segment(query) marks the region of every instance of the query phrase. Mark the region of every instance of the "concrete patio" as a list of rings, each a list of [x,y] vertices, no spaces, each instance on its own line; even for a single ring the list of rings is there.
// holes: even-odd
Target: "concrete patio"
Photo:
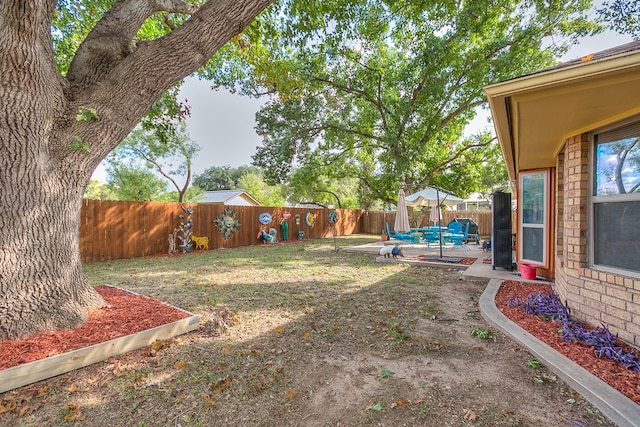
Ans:
[[[376,256],[376,262],[387,263],[405,263],[428,267],[459,269],[463,280],[486,280],[488,283],[479,301],[479,309],[484,319],[493,327],[528,349],[533,355],[616,424],[622,427],[640,427],[640,406],[633,401],[586,370],[532,335],[505,316],[495,305],[495,297],[503,280],[516,280],[521,282],[544,283],[552,284],[547,279],[539,278],[535,281],[523,279],[517,271],[503,268],[493,269],[491,263],[482,262],[490,258],[491,252],[483,252],[480,245],[473,244],[466,245],[466,249],[443,247],[442,256],[448,258],[476,258],[472,265],[465,265],[435,260],[427,261],[416,257],[425,255],[439,258],[441,249],[436,245],[416,244],[405,241],[389,240],[344,249],[345,251],[378,254],[382,246],[400,244],[405,257],[391,258]]]
[[[440,249],[438,245],[421,243],[416,244],[398,240],[381,241],[344,249],[346,251],[378,254],[383,246],[399,244],[405,257],[391,258],[377,257],[375,262],[405,263],[438,267],[460,269],[463,277],[470,280],[476,279],[480,280],[493,279],[527,281],[521,277],[518,271],[498,267],[494,270],[490,262],[491,251],[482,251],[482,245],[471,243],[465,245],[466,250],[454,247],[450,245],[443,246],[442,254],[443,258],[477,258],[472,265],[465,265],[448,262],[441,262],[437,260],[429,261],[421,259],[415,259],[419,256],[440,257]],[[550,283],[544,279],[540,278],[535,283],[545,282]],[[489,259],[489,262],[482,262]]]

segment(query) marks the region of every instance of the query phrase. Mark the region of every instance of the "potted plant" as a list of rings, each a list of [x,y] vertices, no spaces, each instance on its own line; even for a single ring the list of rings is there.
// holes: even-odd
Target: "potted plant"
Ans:
[[[386,231],[384,229],[381,235],[381,239],[382,241],[386,241],[389,240],[389,237]]]

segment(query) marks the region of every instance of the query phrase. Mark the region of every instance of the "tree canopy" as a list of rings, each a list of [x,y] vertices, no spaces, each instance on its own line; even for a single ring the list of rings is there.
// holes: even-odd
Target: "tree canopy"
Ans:
[[[176,191],[178,196],[176,201],[183,202],[187,190],[191,184],[192,166],[192,159],[201,148],[190,138],[184,121],[167,120],[160,128],[153,126],[148,129],[140,128],[133,130],[117,148],[106,158],[108,178],[119,183],[118,187],[128,186],[133,187],[139,186],[138,191],[142,191],[142,183],[150,180],[146,173],[140,173],[136,175],[125,175],[134,170],[142,171],[137,165],[153,170],[171,184]],[[126,176],[131,178],[135,176],[139,178],[146,177],[144,181],[127,183],[123,180]],[[177,181],[178,176],[184,177],[184,181],[181,185]],[[165,191],[161,191],[154,199],[160,196]],[[161,178],[160,180],[166,188],[166,183]],[[142,200],[137,198],[123,200]]]
[[[453,190],[463,196],[479,188],[479,178],[495,171],[499,150],[491,133],[466,134],[465,129],[485,102],[484,87],[489,84],[537,71],[550,65],[580,36],[597,31],[599,27],[586,17],[591,1],[527,1],[405,2],[369,0],[352,1],[302,2],[291,0],[275,5],[217,55],[235,66],[217,67],[208,74],[216,83],[252,96],[270,94],[270,100],[257,116],[257,129],[264,141],[253,158],[255,164],[265,169],[267,183],[284,182],[296,178],[295,170],[303,170],[332,181],[349,177],[358,179],[360,202],[365,205],[376,199],[394,201],[400,184],[416,185],[433,184]]]
[[[602,6],[598,9],[598,14],[611,29],[620,33],[630,35],[636,40],[640,40],[640,3],[636,0],[613,0],[603,2]]]
[[[154,201],[160,199],[167,191],[167,183],[150,170],[142,166],[133,164],[121,163],[109,163],[107,170],[108,173],[106,186],[109,192],[115,200],[132,201]]]
[[[246,174],[255,174],[261,177],[263,173],[261,169],[254,166],[248,166],[244,165],[237,168],[233,168],[228,165],[223,166],[212,166],[200,174],[195,175],[193,181],[194,185],[206,191],[237,189],[243,188],[239,180]]]

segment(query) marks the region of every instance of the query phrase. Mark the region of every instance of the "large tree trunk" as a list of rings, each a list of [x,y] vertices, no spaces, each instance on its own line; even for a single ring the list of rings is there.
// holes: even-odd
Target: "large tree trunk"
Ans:
[[[241,31],[271,0],[211,0],[199,9],[176,0],[117,0],[83,43],[65,77],[60,76],[55,66],[50,36],[50,22],[56,0],[2,0],[0,4],[0,339],[23,337],[43,330],[76,327],[86,319],[88,308],[103,305],[104,301],[87,282],[82,272],[78,241],[78,230],[83,191],[95,167],[131,131],[155,100],[172,85],[201,66],[222,44]],[[129,43],[140,24],[160,7],[194,15],[184,25],[165,37],[136,47]],[[84,106],[94,109],[98,114],[85,120],[75,119]]]
[[[49,31],[48,20],[32,19],[38,6],[35,1],[26,15],[21,17],[5,1],[0,14],[13,22],[1,22],[2,26],[13,24],[15,32],[2,32],[0,60],[1,79],[0,88],[0,329],[0,339],[24,336],[40,330],[75,327],[86,320],[86,307],[102,305],[104,301],[83,277],[79,256],[78,237],[79,214],[86,172],[75,170],[64,164],[50,150],[53,125],[66,103],[62,92],[63,82],[52,63],[53,57],[50,41],[39,34]]]

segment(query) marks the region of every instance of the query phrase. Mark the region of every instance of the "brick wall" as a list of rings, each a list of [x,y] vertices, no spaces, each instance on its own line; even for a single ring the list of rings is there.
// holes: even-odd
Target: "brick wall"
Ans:
[[[598,326],[602,323],[624,340],[640,347],[640,280],[590,268],[588,262],[587,228],[589,176],[589,138],[586,133],[567,140],[564,151],[558,159],[556,187],[558,200],[556,204],[558,223],[558,232],[563,235],[557,237],[555,287],[563,302],[567,303],[575,317],[593,326]]]

